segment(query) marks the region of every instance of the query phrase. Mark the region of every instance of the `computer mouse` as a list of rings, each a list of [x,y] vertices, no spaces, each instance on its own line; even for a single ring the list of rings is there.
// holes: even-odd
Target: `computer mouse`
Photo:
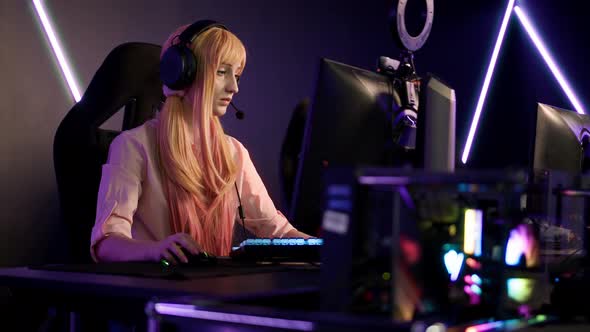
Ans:
[[[183,252],[188,259],[188,263],[181,262],[178,259],[180,265],[187,266],[211,266],[217,264],[217,257],[211,255],[204,251],[202,251],[196,255],[191,253],[187,250],[183,248]]]
[[[182,262],[175,254],[174,256],[179,266],[211,266],[217,264],[217,257],[209,254],[203,251],[197,254],[191,254],[187,249],[182,248],[183,253],[184,253],[188,260],[188,262]],[[169,267],[172,265],[169,261],[165,259],[161,259],[160,263],[165,267]]]

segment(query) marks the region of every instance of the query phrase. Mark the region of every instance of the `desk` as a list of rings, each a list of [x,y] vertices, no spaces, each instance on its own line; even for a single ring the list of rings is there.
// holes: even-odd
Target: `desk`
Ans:
[[[44,301],[49,305],[58,307],[62,310],[84,314],[99,313],[103,317],[111,317],[117,319],[145,320],[144,308],[147,302],[155,298],[175,296],[189,296],[208,301],[241,301],[318,293],[319,268],[299,268],[287,269],[278,266],[274,269],[265,267],[262,273],[252,273],[233,275],[201,277],[187,280],[171,280],[131,276],[45,270],[22,267],[0,269],[0,285],[15,289],[25,290],[40,301]],[[214,272],[216,267],[206,267]]]
[[[171,280],[115,275],[42,270],[21,267],[0,269],[0,285],[15,288],[30,290],[39,299],[65,310],[83,314],[100,312],[100,315],[116,319],[128,318],[127,322],[146,324],[145,304],[168,303],[187,305],[198,305],[209,312],[227,313],[293,321],[304,331],[412,331],[411,324],[392,324],[383,318],[361,317],[348,314],[314,312],[313,310],[288,310],[298,308],[305,304],[301,299],[308,299],[318,295],[319,273],[318,269],[278,271],[201,278],[188,280]],[[242,324],[216,321],[203,317],[199,319],[152,312],[148,312],[152,321],[149,331],[159,331],[156,321],[174,323],[178,331],[191,331],[197,323],[199,328],[215,330],[221,327],[257,332],[283,330],[279,327]],[[276,309],[272,302],[286,300],[292,308]],[[70,331],[78,329],[79,324],[74,317]],[[136,331],[146,331],[148,326],[143,326]],[[532,329],[524,330],[534,332],[541,329]],[[116,316],[122,312],[124,317]],[[423,324],[422,330],[428,326]],[[259,306],[265,301],[265,306]],[[298,329],[288,328],[292,331]]]

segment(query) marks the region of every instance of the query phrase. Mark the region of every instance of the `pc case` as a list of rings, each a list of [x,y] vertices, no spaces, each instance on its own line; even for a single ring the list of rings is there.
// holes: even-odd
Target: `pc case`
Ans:
[[[432,317],[444,317],[454,323],[482,318],[516,315],[522,310],[539,307],[541,290],[545,283],[544,275],[538,264],[538,242],[535,228],[528,223],[523,211],[523,201],[527,186],[527,173],[517,171],[474,171],[460,170],[454,173],[433,173],[385,168],[332,168],[325,171],[322,230],[323,238],[321,280],[321,308],[326,311],[363,313],[389,317],[397,322]],[[509,283],[514,288],[515,283],[521,286],[516,291],[509,289]],[[526,294],[514,295],[524,287]]]

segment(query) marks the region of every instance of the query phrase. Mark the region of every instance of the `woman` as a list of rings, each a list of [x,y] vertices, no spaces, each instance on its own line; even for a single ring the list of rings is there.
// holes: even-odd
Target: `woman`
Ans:
[[[161,68],[166,100],[158,117],[135,129],[123,132],[112,142],[107,163],[103,167],[98,199],[96,220],[91,234],[91,255],[97,261],[157,261],[165,259],[173,263],[188,261],[185,253],[196,254],[202,251],[215,255],[224,256],[230,254],[234,224],[238,216],[238,206],[242,205],[245,217],[239,222],[258,237],[310,237],[295,229],[274,206],[244,146],[234,138],[226,136],[218,118],[226,113],[228,105],[239,89],[238,82],[246,62],[246,53],[242,42],[222,25],[212,21],[201,21],[179,28],[164,43],[161,58]]]

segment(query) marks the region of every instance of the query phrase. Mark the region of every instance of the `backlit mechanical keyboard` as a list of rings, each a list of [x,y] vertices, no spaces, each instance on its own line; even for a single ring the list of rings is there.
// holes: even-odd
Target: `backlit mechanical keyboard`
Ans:
[[[311,262],[320,262],[320,250],[324,240],[320,238],[312,238],[308,239],[298,238],[257,238],[255,239],[246,239],[237,247],[233,248],[231,256],[235,259],[254,261],[268,261]]]

